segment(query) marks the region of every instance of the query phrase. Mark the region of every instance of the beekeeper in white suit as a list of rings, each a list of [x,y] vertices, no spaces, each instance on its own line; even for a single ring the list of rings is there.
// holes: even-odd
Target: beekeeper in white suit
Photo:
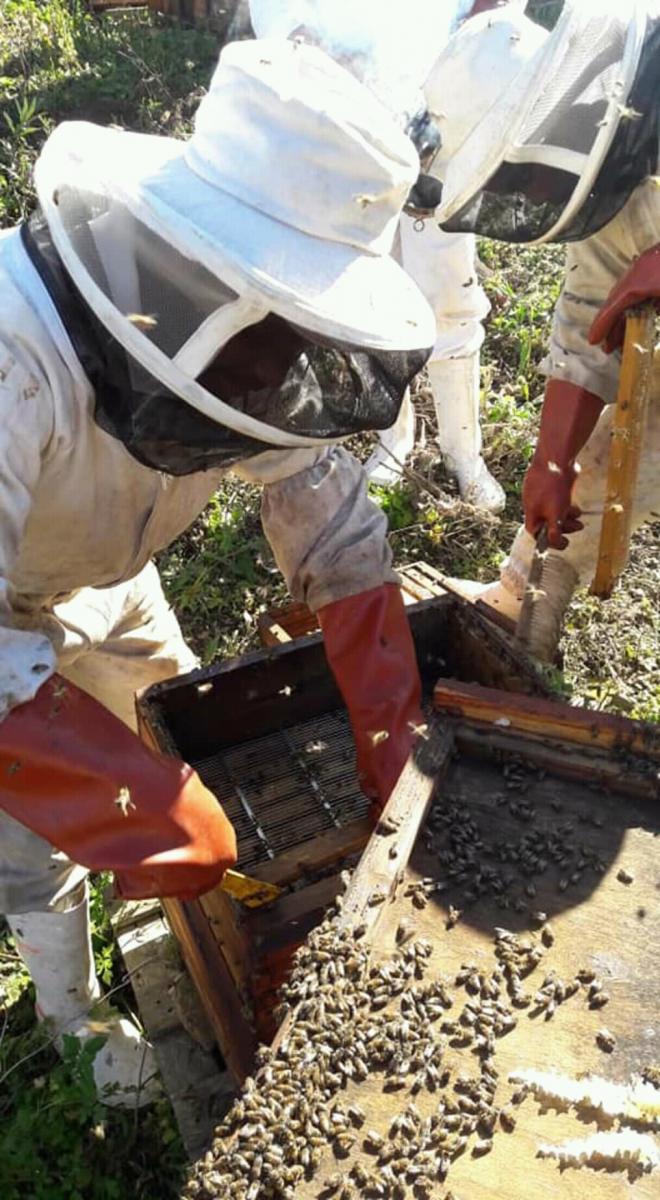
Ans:
[[[517,536],[498,583],[470,591],[516,620],[525,590],[535,535],[545,524],[551,549],[546,556],[541,593],[535,601],[533,652],[545,659],[554,655],[567,606],[578,583],[590,583],[596,564],[604,505],[613,407],[617,392],[625,311],[631,306],[660,295],[660,0],[639,0],[624,6],[614,0],[567,0],[551,34],[517,11],[505,9],[473,18],[452,38],[427,82],[428,105],[439,121],[443,144],[433,168],[444,188],[436,215],[445,229],[530,244],[569,242],[564,287],[557,305],[545,370],[547,381],[538,444],[522,490],[526,525]],[[650,408],[633,518],[634,528],[660,511],[660,373],[655,369],[655,395]]]
[[[490,307],[478,279],[475,237],[444,233],[433,218],[403,215],[396,255],[426,296],[436,315],[436,340],[428,367],[437,419],[438,441],[448,472],[456,479],[463,499],[493,513],[505,507],[505,492],[488,471],[481,453],[479,353],[484,337],[483,321]],[[435,58],[461,21],[484,8],[495,8],[508,0],[421,0],[412,12],[401,3],[383,4],[381,0],[363,0],[358,6],[351,0],[250,0],[251,21],[258,36],[296,36],[317,42],[368,85],[401,120],[408,123],[424,106],[423,85]],[[415,444],[415,417],[409,397],[394,427],[380,436],[379,445],[366,466],[374,482],[388,483],[400,478],[402,465]]]
[[[189,766],[148,752],[134,732],[133,692],[196,665],[162,593],[152,556],[191,524],[229,468],[263,487],[263,527],[293,593],[319,613],[328,657],[352,717],[361,783],[377,809],[389,796],[421,723],[419,679],[414,649],[388,547],[385,517],[368,499],[363,469],[336,441],[355,432],[391,426],[410,381],[427,359],[434,337],[433,314],[421,293],[390,256],[402,206],[420,171],[414,146],[371,92],[320,50],[279,39],[226,46],[188,142],[77,123],[62,124],[47,140],[35,169],[39,212],[0,239],[0,900],[36,987],[38,1014],[60,1033],[88,1034],[90,1009],[100,994],[92,960],[86,890],[87,869],[111,869],[124,896],[195,896],[215,885],[236,858],[235,835],[220,806]],[[109,1102],[134,1104],[138,1079],[146,1100],[154,1064],[135,1027],[109,1010],[108,1040],[95,1061],[96,1082]]]

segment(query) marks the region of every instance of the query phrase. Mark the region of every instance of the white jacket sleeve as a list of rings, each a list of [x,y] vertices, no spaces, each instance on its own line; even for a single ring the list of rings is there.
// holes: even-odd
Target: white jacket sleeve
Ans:
[[[366,474],[358,461],[341,446],[318,450],[266,453],[239,465],[236,472],[247,481],[263,484],[262,521],[265,533],[292,595],[315,611],[332,602],[390,582],[399,582],[391,564],[391,553],[387,539],[387,521],[382,511],[368,498]]]
[[[614,286],[641,253],[660,242],[660,190],[654,180],[648,180],[637,188],[622,211],[599,233],[584,241],[570,245],[568,249],[564,285],[555,312],[549,352],[541,368],[547,377],[566,380],[595,394],[608,404],[616,401],[620,363],[620,354],[607,355],[599,346],[591,346],[587,340],[591,324]]]
[[[31,508],[33,490],[40,474],[41,458],[51,433],[52,412],[47,385],[13,352],[0,341],[0,721],[14,706],[31,700],[42,684],[56,670],[55,652],[49,640],[43,634],[13,628],[12,597],[12,570],[18,556],[21,539]]]

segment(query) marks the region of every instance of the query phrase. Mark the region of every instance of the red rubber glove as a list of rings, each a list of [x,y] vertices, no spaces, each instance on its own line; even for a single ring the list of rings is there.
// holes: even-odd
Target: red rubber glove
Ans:
[[[355,739],[359,781],[364,792],[373,802],[373,810],[377,813],[384,807],[406,762],[414,741],[415,732],[424,721],[421,710],[421,687],[414,645],[399,587],[392,583],[326,605],[317,614],[324,635],[326,655],[347,706]]]
[[[547,525],[549,546],[562,550],[569,544],[564,534],[576,532],[582,528],[579,508],[572,504],[572,490],[579,471],[577,457],[594,429],[603,407],[603,401],[597,396],[578,386],[563,380],[550,379],[547,383],[537,447],[523,484],[523,502],[526,528],[534,537],[543,525]]]
[[[118,892],[128,900],[167,896],[190,899],[214,887],[236,860],[236,836],[220,805],[192,769],[179,760],[152,753],[129,728],[85,692],[56,675],[44,684],[32,701],[14,708],[0,725],[0,808],[84,866],[115,871]]]
[[[660,309],[660,243],[645,252],[635,261],[613,288],[608,298],[592,324],[589,334],[589,342],[594,345],[602,344],[606,353],[610,353],[622,347],[624,339],[626,314],[629,309],[640,305],[649,300],[656,300],[656,306]]]

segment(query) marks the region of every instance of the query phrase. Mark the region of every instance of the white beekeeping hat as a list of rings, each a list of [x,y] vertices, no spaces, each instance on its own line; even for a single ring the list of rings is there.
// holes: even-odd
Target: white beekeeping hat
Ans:
[[[616,134],[642,53],[650,5],[642,0],[567,0],[555,28],[550,33],[526,17],[521,8],[510,5],[484,13],[466,22],[450,41],[433,66],[425,86],[428,105],[441,130],[443,144],[432,171],[443,184],[442,201],[435,214],[444,226],[515,241],[536,242],[560,239],[587,200]]]
[[[328,344],[342,343],[342,353],[382,354],[379,376],[389,404],[410,379],[413,355],[420,366],[435,338],[434,317],[422,294],[390,256],[402,206],[419,171],[418,157],[412,144],[376,96],[319,48],[277,38],[236,43],[226,46],[188,141],[138,134],[76,122],[62,124],[50,135],[34,173],[38,196],[55,248],[82,299],[114,341],[126,350],[131,387],[143,397],[134,403],[141,420],[150,406],[158,426],[158,397],[164,389],[206,418],[247,438],[286,448],[334,440],[358,428],[380,427],[366,401],[352,398],[357,372],[346,369],[321,386]],[[200,378],[224,347],[255,326],[254,357],[270,353],[257,327],[267,316],[290,324],[291,369],[282,373],[281,385],[232,392],[225,372],[223,389],[209,390]],[[301,331],[317,338],[316,348],[297,349]],[[331,422],[323,395],[335,397],[337,417]],[[215,441],[206,427],[201,440]]]

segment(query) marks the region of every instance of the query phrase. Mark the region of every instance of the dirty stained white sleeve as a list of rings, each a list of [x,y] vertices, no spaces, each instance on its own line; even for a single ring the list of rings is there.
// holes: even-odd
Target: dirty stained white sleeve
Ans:
[[[591,324],[613,288],[641,253],[660,242],[660,188],[650,179],[638,187],[620,213],[598,234],[568,247],[564,283],[554,316],[549,352],[542,366],[543,373],[549,378],[566,380],[595,394],[607,404],[616,402],[620,364],[620,354],[607,355],[599,346],[591,346],[587,340]]]
[[[44,382],[0,341],[0,721],[16,705],[29,701],[55,670],[56,660],[55,651],[49,640],[41,634],[13,628],[11,575],[31,507],[33,490],[40,474],[42,452],[50,434],[52,411]]]
[[[355,457],[340,446],[317,451],[274,452],[245,463],[239,473],[252,482],[263,483],[262,520],[264,531],[292,595],[315,611],[332,602],[390,582],[399,582],[391,564],[391,553],[387,539],[387,520],[380,508],[368,498],[366,473]]]

